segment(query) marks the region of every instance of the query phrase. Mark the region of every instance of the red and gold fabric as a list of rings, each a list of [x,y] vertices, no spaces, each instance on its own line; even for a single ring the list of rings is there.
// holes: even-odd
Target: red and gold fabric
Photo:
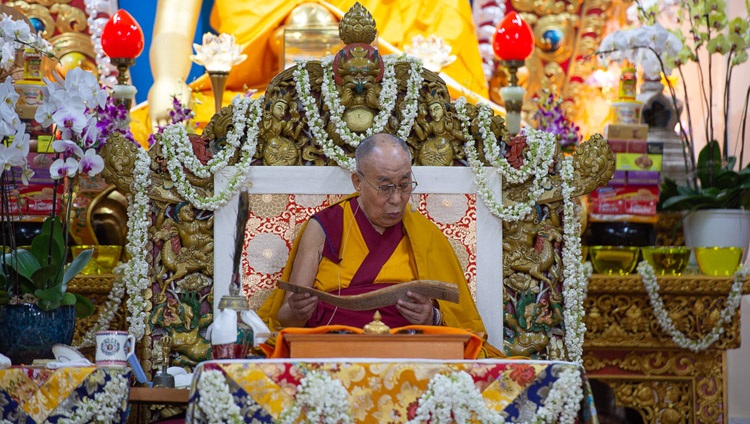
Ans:
[[[74,367],[55,369],[24,367],[13,367],[0,371],[0,421],[28,424],[57,421],[81,416],[79,408],[89,408],[97,402],[97,396],[104,391],[104,387],[114,378],[123,378],[129,383],[131,371],[127,369],[84,367]],[[117,400],[106,395],[107,407],[116,407],[117,422],[126,422],[127,416],[129,389],[116,394]]]
[[[206,422],[198,405],[203,394],[197,388],[206,371],[219,371],[223,376],[234,402],[241,407],[246,422],[272,423],[277,421],[284,411],[294,405],[303,378],[312,371],[327,373],[331,379],[339,382],[348,393],[349,411],[354,422],[380,423],[405,422],[414,417],[421,397],[428,389],[429,382],[437,374],[447,375],[462,371],[470,375],[487,408],[503,415],[507,423],[522,420],[545,404],[546,397],[563,370],[577,370],[584,375],[580,367],[572,363],[543,361],[405,361],[373,362],[347,360],[318,362],[279,360],[211,361],[200,364],[196,370],[188,408],[187,421],[197,423]],[[586,379],[582,376],[578,383],[585,389],[579,415],[579,422],[596,422],[596,413]]]

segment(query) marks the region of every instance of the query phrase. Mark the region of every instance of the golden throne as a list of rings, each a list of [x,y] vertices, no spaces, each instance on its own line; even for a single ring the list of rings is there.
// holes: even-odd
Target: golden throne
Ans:
[[[177,364],[191,366],[207,358],[211,349],[203,333],[221,296],[226,293],[232,271],[229,246],[234,238],[237,193],[240,188],[252,193],[242,258],[243,292],[256,307],[275,284],[296,231],[310,214],[351,190],[347,170],[352,168],[354,147],[364,135],[382,131],[401,136],[411,148],[420,189],[411,205],[424,213],[447,234],[464,266],[491,340],[510,354],[564,360],[561,287],[563,281],[561,247],[563,199],[562,154],[554,148],[543,188],[535,185],[532,177],[521,181],[501,181],[489,157],[496,148],[509,163],[522,167],[533,140],[508,136],[503,119],[484,106],[450,101],[444,80],[411,57],[382,56],[370,45],[377,31],[369,11],[356,4],[342,19],[339,29],[345,47],[333,56],[302,62],[276,75],[261,98],[240,97],[214,116],[200,137],[176,128],[159,137],[143,162],[135,146],[115,136],[105,147],[107,179],[128,193],[137,188],[132,171],[148,161],[148,232],[144,256],[149,265],[148,286],[144,293],[147,321],[141,359],[149,370],[157,365],[150,352],[159,346],[160,336],[171,335]],[[573,185],[568,193],[574,197],[586,193],[611,178],[614,159],[605,141],[597,135],[580,147],[572,158]],[[487,187],[497,195],[495,206],[534,203],[525,219],[514,222],[500,222],[478,196],[474,178],[476,170],[491,171]],[[211,176],[191,171],[217,163],[219,157],[224,160]],[[178,161],[190,149],[192,166]],[[233,195],[235,200],[218,200]],[[516,254],[502,255],[503,249]]]

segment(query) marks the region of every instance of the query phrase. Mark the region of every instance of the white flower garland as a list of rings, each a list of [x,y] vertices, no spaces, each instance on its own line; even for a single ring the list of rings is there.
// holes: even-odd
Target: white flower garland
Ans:
[[[349,395],[347,391],[339,381],[331,378],[327,373],[319,371],[312,371],[301,379],[295,399],[295,403],[289,407],[285,408],[280,417],[280,424],[292,424],[300,422],[310,423],[333,424],[351,423],[352,419],[350,414]],[[303,412],[305,416],[305,421],[298,421]]]
[[[395,108],[398,92],[398,85],[395,76],[395,64],[400,61],[409,63],[410,67],[402,121],[396,135],[403,139],[408,138],[414,124],[417,112],[419,91],[423,80],[421,73],[422,65],[419,59],[405,55],[399,56],[390,55],[383,56],[384,72],[379,98],[380,110],[371,126],[361,135],[351,132],[342,117],[345,109],[340,103],[331,68],[334,56],[327,56],[320,61],[323,71],[323,82],[321,88],[321,98],[330,112],[330,120],[343,141],[355,148],[364,138],[383,131]],[[342,167],[351,171],[355,170],[354,159],[348,157],[341,147],[337,146],[329,137],[319,112],[315,97],[311,93],[310,80],[306,60],[298,60],[293,75],[302,104],[307,117],[309,126],[316,140],[322,148],[325,155],[334,160]]]
[[[150,206],[148,194],[150,185],[150,169],[151,159],[146,149],[138,149],[134,170],[133,194],[128,209],[128,233],[126,249],[131,258],[124,266],[124,280],[127,287],[128,326],[129,332],[134,335],[137,341],[141,340],[145,333],[147,319],[144,292],[150,287],[149,270],[149,265],[146,259],[146,247],[150,222],[149,216]]]
[[[573,189],[574,169],[572,157],[565,157],[560,165],[560,171],[562,182],[563,210],[564,215],[562,260],[564,265],[563,272],[563,293],[565,305],[563,313],[566,330],[565,335],[565,343],[569,360],[580,365],[582,361],[582,352],[586,327],[583,320],[585,313],[583,305],[587,291],[588,279],[589,274],[581,262],[581,225],[573,198]]]
[[[259,125],[262,115],[263,96],[254,100],[238,95],[233,101],[234,106],[232,123],[233,128],[227,136],[228,147],[226,151],[219,154],[203,167],[195,156],[189,141],[187,132],[184,126],[179,124],[173,124],[166,128],[162,138],[170,176],[179,194],[197,209],[210,210],[214,211],[226,204],[241,187],[244,183],[257,148]],[[211,176],[217,171],[226,167],[229,159],[234,155],[244,134],[245,142],[241,147],[241,154],[239,159],[225,189],[209,197],[200,198],[195,188],[187,179],[184,173],[183,166],[200,178],[207,178]],[[250,110],[250,117],[244,117],[249,104]]]
[[[446,376],[438,373],[430,379],[427,390],[418,400],[419,405],[415,417],[406,424],[418,424],[426,422],[437,424],[444,423],[457,423],[474,422],[504,424],[506,420],[501,414],[489,409],[486,405],[481,394],[475,385],[471,376],[463,370]],[[583,397],[583,392],[580,369],[571,368],[562,370],[550,389],[543,406],[537,410],[530,423],[572,423],[576,420]]]
[[[79,344],[73,347],[80,348],[94,346],[95,342],[96,332],[109,329],[112,321],[124,298],[126,285],[124,277],[117,277],[114,281],[113,285],[103,309],[99,312],[97,321],[92,328],[88,330]],[[120,263],[115,269],[114,274],[122,276],[127,265]]]
[[[658,293],[659,287],[653,268],[645,260],[638,264],[637,270],[648,293],[654,314],[662,330],[671,336],[673,342],[680,347],[695,352],[703,351],[712,345],[724,332],[724,325],[732,320],[741,302],[743,283],[750,273],[750,269],[747,265],[734,273],[734,280],[725,305],[720,314],[720,318],[712,330],[700,340],[694,340],[689,338],[675,327],[674,323],[665,308],[663,302]]]
[[[572,423],[576,422],[583,398],[583,390],[580,369],[568,368],[561,371],[553,385],[545,400],[544,406],[538,410],[536,419],[531,422],[538,423]]]
[[[526,159],[520,169],[513,168],[504,157],[500,155],[497,139],[490,129],[492,113],[487,106],[480,105],[478,117],[481,138],[485,140],[484,147],[485,158],[491,164],[498,168],[497,172],[508,182],[516,184],[524,181],[533,176],[532,184],[528,194],[528,200],[506,207],[502,205],[502,200],[498,201],[493,191],[489,188],[485,168],[479,159],[474,139],[470,131],[471,123],[465,109],[466,99],[461,97],[454,103],[466,142],[464,146],[467,158],[474,175],[474,181],[480,196],[492,214],[505,221],[518,221],[527,216],[532,210],[537,200],[549,185],[549,169],[553,162],[556,143],[554,136],[547,132],[524,128],[521,133],[527,137],[528,146],[525,152]]]
[[[174,157],[177,162],[196,176],[203,179],[211,177],[220,169],[226,166],[230,158],[234,156],[241,140],[246,124],[245,116],[250,105],[253,101],[249,96],[238,96],[233,99],[233,128],[227,135],[227,146],[211,158],[206,165],[201,164],[200,160],[195,156],[192,145],[189,139],[185,125],[175,124],[166,127],[162,135],[162,146],[167,157]]]
[[[115,11],[116,7],[111,0],[107,1],[95,0],[84,0],[86,11],[87,21],[91,35],[91,40],[96,56],[97,71],[100,83],[105,86],[110,88],[117,84],[116,76],[114,76],[115,66],[111,64],[110,58],[105,54],[101,45],[101,34],[112,13]]]
[[[104,385],[103,390],[96,394],[93,399],[87,398],[82,400],[72,416],[66,418],[62,418],[58,421],[63,424],[67,424],[88,423],[92,422],[101,423],[119,423],[121,418],[120,413],[122,412],[121,407],[127,402],[122,393],[128,393],[128,381],[122,376],[117,374],[112,376],[111,380]]]
[[[441,374],[434,375],[429,382],[427,390],[418,400],[418,407],[415,417],[408,421],[407,424],[417,424],[428,422],[432,424],[451,423],[463,423],[477,420],[482,423],[504,424],[505,420],[502,415],[489,409],[485,403],[471,376],[463,370],[446,376]]]
[[[198,402],[197,408],[203,415],[206,419],[208,423],[243,423],[244,421],[241,415],[240,407],[235,402],[223,375],[222,371],[212,370],[207,370],[202,372],[201,376],[197,383],[197,389],[200,393],[200,398]]]

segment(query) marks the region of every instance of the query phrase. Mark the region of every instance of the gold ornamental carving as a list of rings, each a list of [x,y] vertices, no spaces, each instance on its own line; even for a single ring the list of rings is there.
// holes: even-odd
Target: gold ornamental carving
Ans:
[[[35,18],[40,20],[44,26],[44,30],[40,32],[41,36],[46,39],[49,39],[53,35],[55,27],[55,21],[50,12],[49,8],[43,4],[33,4],[33,2],[21,1],[12,1],[4,4],[6,5],[18,9],[29,19]]]
[[[65,4],[55,3],[50,8],[50,12],[57,15],[56,25],[58,31],[62,33],[71,32],[83,32],[87,30],[88,26],[86,15],[84,10]]]
[[[647,422],[684,423],[708,423],[727,422],[726,363],[726,352],[722,350],[712,349],[697,353],[681,350],[640,350],[627,352],[607,349],[601,350],[586,350],[582,359],[589,378],[603,382],[612,389],[615,395],[615,405],[636,409]]]
[[[588,294],[583,306],[587,312],[584,320],[587,327],[584,348],[677,348],[670,336],[662,330],[654,316],[647,293],[639,276],[614,277],[594,275],[590,278]],[[720,319],[719,313],[724,308],[732,281],[731,279],[702,276],[659,277],[660,294],[666,309],[676,328],[691,339],[698,340],[707,335]],[[724,324],[724,332],[711,348],[716,349],[728,349],[740,347],[738,310],[732,320]],[[746,280],[743,287],[743,293],[750,293],[750,280]]]

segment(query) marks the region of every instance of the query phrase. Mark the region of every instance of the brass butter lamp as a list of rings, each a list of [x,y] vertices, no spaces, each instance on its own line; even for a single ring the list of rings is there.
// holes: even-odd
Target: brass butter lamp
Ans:
[[[129,112],[132,105],[137,89],[129,82],[128,69],[135,64],[135,59],[142,53],[144,46],[144,36],[140,26],[134,18],[126,11],[121,9],[115,12],[103,27],[101,37],[101,44],[104,52],[118,69],[117,84],[113,88],[113,96],[116,104],[123,104]]]
[[[523,87],[518,86],[517,70],[525,65],[525,60],[532,54],[534,47],[534,38],[530,26],[513,10],[498,24],[492,44],[496,58],[500,61],[500,65],[506,68],[510,74],[509,85],[500,89],[500,94],[505,104],[506,112],[506,125],[510,135],[517,135],[520,131],[521,113],[525,92]]]

